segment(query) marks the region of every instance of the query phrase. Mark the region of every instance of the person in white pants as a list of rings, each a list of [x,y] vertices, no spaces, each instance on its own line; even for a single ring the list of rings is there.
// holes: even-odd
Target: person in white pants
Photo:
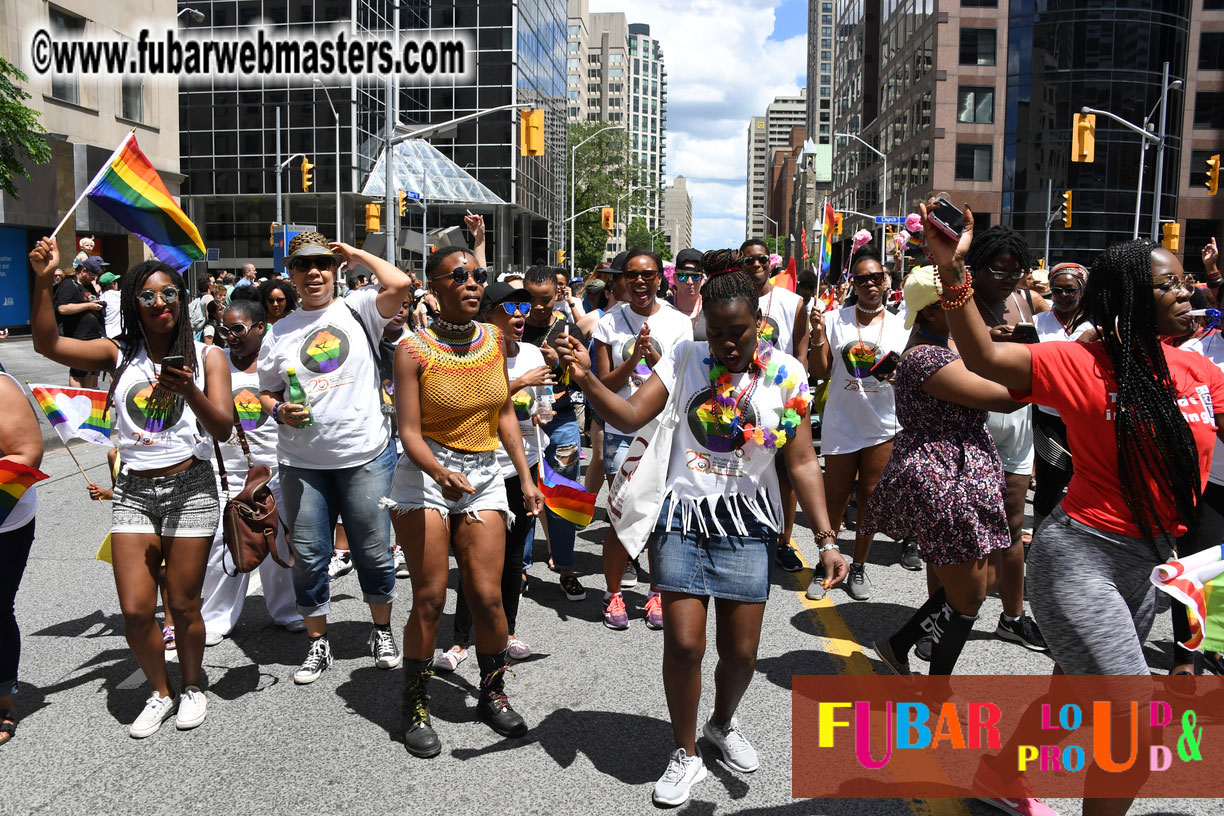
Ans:
[[[270,488],[280,507],[282,501],[276,454],[277,434],[275,425],[260,404],[256,362],[266,329],[265,310],[255,294],[247,296],[245,290],[238,289],[225,312],[218,331],[228,343],[225,353],[229,362],[236,420],[242,427],[253,463],[268,466],[272,473]],[[241,614],[249,586],[250,572],[231,576],[225,570],[235,570],[222,539],[222,525],[219,525],[210,553],[201,593],[201,609],[206,629],[206,645],[216,645],[233,630]],[[274,622],[293,632],[303,632],[306,626],[297,610],[291,570],[282,567],[270,556],[257,568],[268,613]],[[230,495],[237,495],[245,482],[248,466],[236,429],[231,429],[230,437],[219,445],[226,471]],[[289,551],[283,524],[276,534],[277,554],[288,563]],[[226,491],[218,490],[224,501]]]

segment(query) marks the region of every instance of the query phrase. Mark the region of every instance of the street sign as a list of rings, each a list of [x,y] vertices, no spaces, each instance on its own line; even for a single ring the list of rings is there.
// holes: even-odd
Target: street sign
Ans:
[[[873,218],[875,224],[884,225],[903,225],[907,219],[902,216],[877,216]]]
[[[406,191],[405,195],[408,199],[417,201],[421,200],[422,196],[420,193],[411,191]]]
[[[206,260],[209,262],[216,262],[220,260],[220,252],[219,248],[207,248],[206,253]]]

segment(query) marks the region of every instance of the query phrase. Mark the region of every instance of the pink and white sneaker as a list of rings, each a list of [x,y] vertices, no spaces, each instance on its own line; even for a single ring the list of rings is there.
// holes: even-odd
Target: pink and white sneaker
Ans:
[[[531,656],[532,652],[530,648],[526,643],[514,636],[511,636],[508,641],[507,648],[510,657],[516,660],[522,660]]]
[[[455,671],[458,665],[468,657],[468,650],[465,648],[454,648],[437,656],[433,661],[433,667],[437,670],[447,672],[451,672]]]
[[[1013,816],[1058,816],[1056,811],[1037,798],[1013,798],[1009,796],[996,796],[994,797],[978,797],[980,801]],[[996,771],[984,759],[980,763],[973,781],[975,791],[987,793],[1000,793],[1015,786],[1006,784]],[[1019,792],[1028,793],[1027,789],[1021,784]]]

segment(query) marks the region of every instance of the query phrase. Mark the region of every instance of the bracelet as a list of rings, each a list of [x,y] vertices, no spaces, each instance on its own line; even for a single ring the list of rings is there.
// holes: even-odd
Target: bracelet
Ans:
[[[282,425],[284,424],[283,420],[279,417],[279,411],[282,406],[286,404],[286,403],[282,401],[276,403],[273,410],[272,416],[276,423]]]
[[[831,550],[836,550],[840,552],[839,546],[835,543],[830,543],[820,546],[817,551],[818,555]]]
[[[814,537],[817,544],[824,539],[836,539],[837,533],[835,530],[824,530],[817,532]]]
[[[957,297],[950,301],[945,299],[941,296],[940,300],[941,306],[945,311],[953,311],[961,308],[966,305],[973,296],[974,290],[970,287],[965,290]]]
[[[819,343],[813,344],[812,347],[814,348],[818,348],[822,347],[826,345],[826,341],[822,341]]]

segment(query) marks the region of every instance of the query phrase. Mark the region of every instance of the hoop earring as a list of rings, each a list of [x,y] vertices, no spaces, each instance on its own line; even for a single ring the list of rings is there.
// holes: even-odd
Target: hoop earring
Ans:
[[[1120,340],[1119,320],[1119,316],[1117,314],[1115,317],[1115,336]]]

